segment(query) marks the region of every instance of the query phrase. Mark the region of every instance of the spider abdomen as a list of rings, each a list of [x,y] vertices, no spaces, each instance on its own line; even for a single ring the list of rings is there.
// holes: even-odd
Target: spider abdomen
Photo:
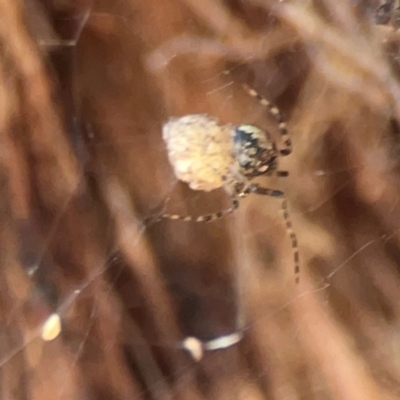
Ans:
[[[163,138],[166,143],[169,159],[177,178],[182,181],[188,183],[191,189],[206,191],[217,189],[223,186],[227,175],[231,169],[234,162],[231,135],[232,126],[228,125],[224,125],[216,118],[203,114],[194,114],[185,116],[178,118],[171,118],[163,127]]]
[[[253,125],[238,125],[232,131],[234,147],[234,156],[241,174],[249,178],[256,177],[262,175],[270,175],[277,169],[277,151],[274,143],[270,138],[267,132]]]

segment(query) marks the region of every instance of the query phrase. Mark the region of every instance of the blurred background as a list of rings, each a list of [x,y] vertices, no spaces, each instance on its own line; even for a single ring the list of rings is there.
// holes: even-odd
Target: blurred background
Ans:
[[[399,4],[395,0],[312,1],[290,0],[0,0],[0,399],[149,399],[328,400],[400,399],[400,74]],[[300,252],[300,282],[296,285],[291,241],[285,229],[280,201],[271,197],[252,195],[240,201],[240,208],[229,217],[207,224],[177,221],[145,222],[164,212],[197,216],[229,208],[229,198],[223,189],[211,192],[193,191],[174,176],[162,137],[162,127],[169,117],[200,113],[217,117],[225,124],[255,124],[269,131],[279,144],[279,133],[274,120],[259,103],[242,89],[244,82],[277,105],[285,116],[293,144],[293,154],[280,159],[280,168],[290,172],[287,178],[269,177],[256,180],[264,186],[284,191]]]

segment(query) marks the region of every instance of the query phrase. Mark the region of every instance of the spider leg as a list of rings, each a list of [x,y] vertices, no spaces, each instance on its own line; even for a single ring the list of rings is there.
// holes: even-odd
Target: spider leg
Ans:
[[[232,197],[232,202],[230,207],[224,210],[215,213],[198,216],[183,215],[175,214],[171,214],[165,213],[153,219],[153,222],[158,222],[164,219],[175,220],[179,220],[187,222],[210,222],[221,218],[233,213],[239,206],[239,202],[236,197]]]
[[[292,143],[288,131],[286,122],[283,117],[278,107],[269,101],[263,96],[253,89],[246,84],[243,85],[245,91],[252,97],[256,98],[260,104],[267,108],[268,111],[277,122],[279,131],[281,136],[284,147],[280,151],[280,156],[286,156],[292,153]]]
[[[284,197],[284,192],[278,190],[267,188],[262,187],[257,184],[253,183],[252,183],[246,187],[241,194],[237,194],[242,197],[243,197],[251,193],[255,193],[261,195],[266,195],[272,197],[276,197],[280,198]]]
[[[251,184],[244,190],[248,193],[255,193],[261,195],[265,195],[273,197],[277,197],[282,199],[281,208],[286,227],[286,232],[290,238],[292,247],[294,263],[295,282],[298,284],[300,279],[300,269],[299,252],[297,236],[293,229],[292,223],[289,216],[287,201],[285,197],[284,192],[267,188],[263,188],[256,184]]]

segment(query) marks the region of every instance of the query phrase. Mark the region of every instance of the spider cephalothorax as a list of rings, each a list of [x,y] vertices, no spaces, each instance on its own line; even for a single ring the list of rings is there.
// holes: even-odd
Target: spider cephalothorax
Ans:
[[[241,174],[250,179],[262,175],[271,175],[277,168],[277,159],[278,153],[274,143],[267,132],[253,125],[239,125],[233,129],[234,156],[238,165]]]

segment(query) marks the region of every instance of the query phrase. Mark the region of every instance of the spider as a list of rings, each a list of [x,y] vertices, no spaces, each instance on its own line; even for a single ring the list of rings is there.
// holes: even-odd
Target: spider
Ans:
[[[221,218],[234,212],[239,206],[239,199],[251,194],[265,195],[282,199],[282,210],[288,234],[290,236],[294,257],[296,282],[299,282],[299,255],[297,237],[293,230],[288,211],[286,198],[283,191],[263,187],[252,181],[255,177],[276,175],[280,177],[287,177],[289,172],[278,170],[278,156],[288,156],[292,150],[292,145],[285,122],[279,109],[249,86],[244,85],[245,91],[267,109],[277,122],[283,145],[279,150],[267,131],[252,125],[244,124],[240,125],[222,124],[217,118],[202,114],[187,115],[179,118],[171,118],[163,125],[163,138],[166,144],[169,159],[175,174],[178,179],[188,184],[191,189],[209,192],[223,187],[231,197],[232,203],[228,209],[211,214],[198,216],[170,214],[166,213],[157,217],[156,222],[164,219],[201,222],[209,222]]]

